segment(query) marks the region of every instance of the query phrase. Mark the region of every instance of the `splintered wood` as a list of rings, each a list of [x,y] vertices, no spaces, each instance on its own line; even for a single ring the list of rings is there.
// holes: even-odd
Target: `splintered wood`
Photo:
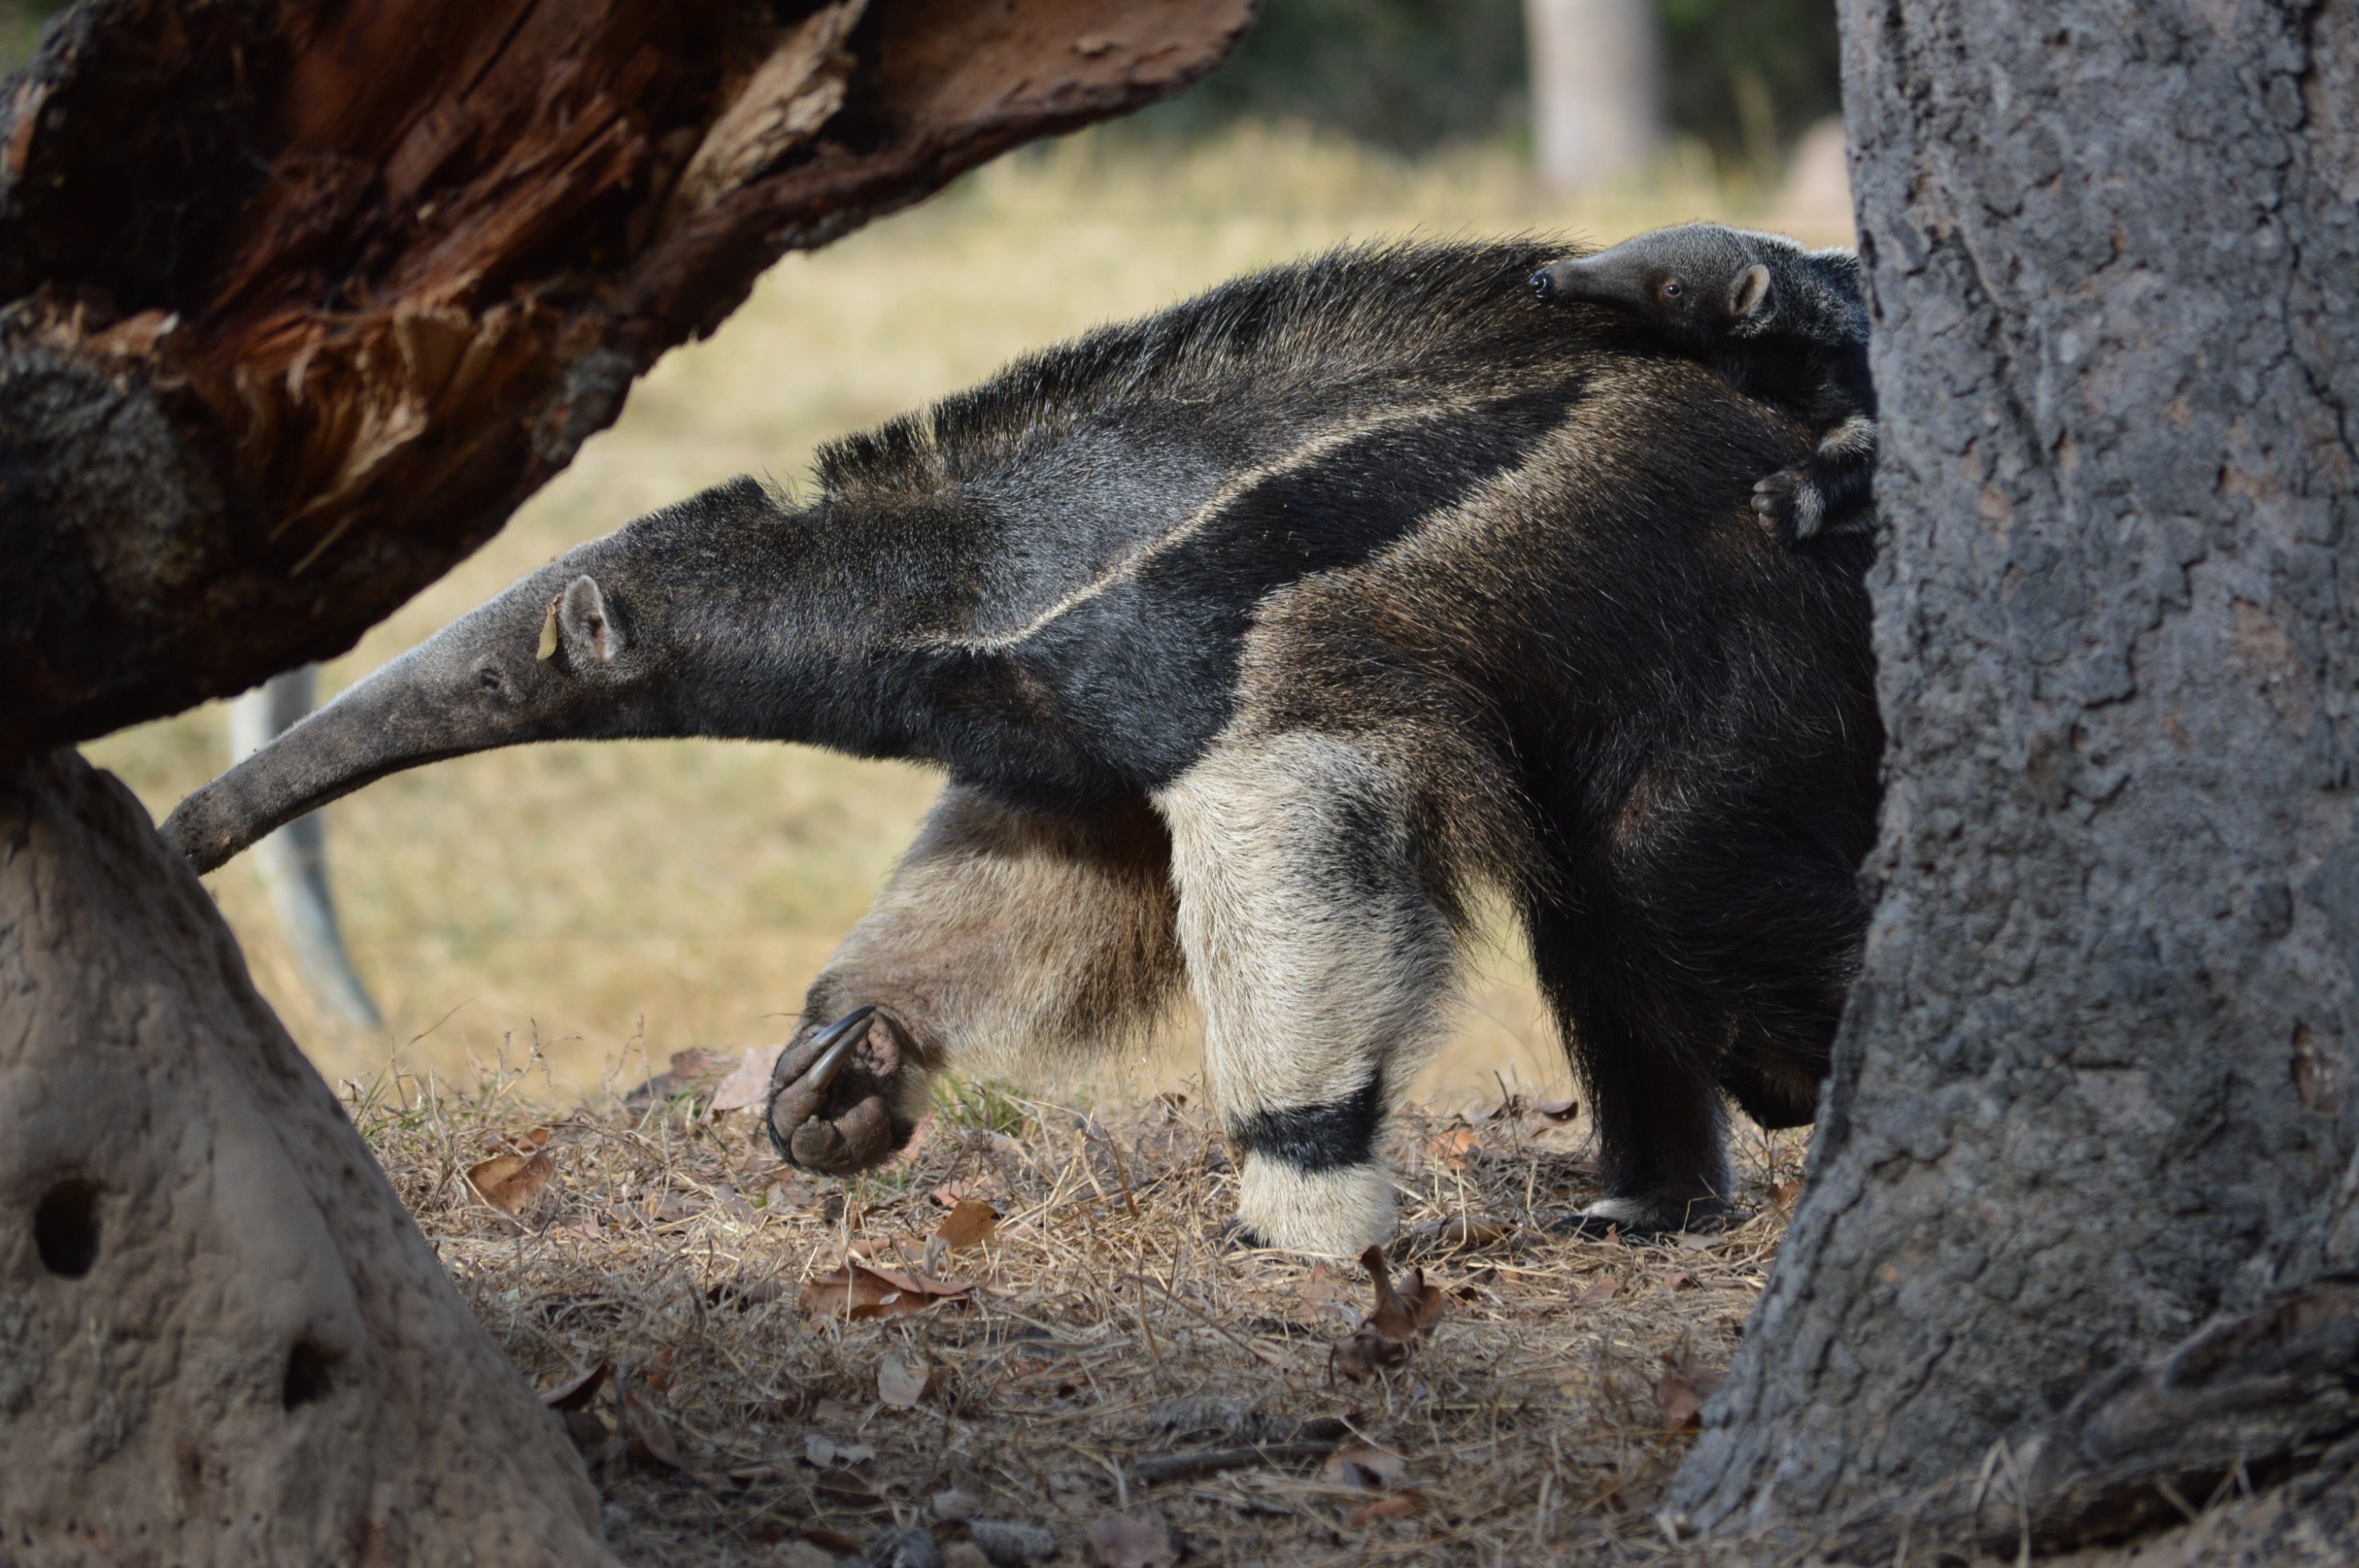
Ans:
[[[0,750],[84,738],[333,653],[472,549],[616,415],[631,381],[667,348],[718,324],[783,251],[822,244],[1025,139],[1132,108],[1181,87],[1219,60],[1251,16],[1251,0],[1025,0],[981,7],[943,0],[837,0],[772,6],[686,6],[648,0],[417,0],[305,8],[96,0],[54,28],[0,116],[0,376],[84,370],[82,419],[134,419],[178,463],[189,512],[164,539],[124,500],[59,501],[37,471],[103,461],[63,409],[56,431],[19,431],[34,484],[12,485],[15,506],[47,504],[58,549],[37,561],[0,562],[0,601],[27,608],[0,630],[0,667],[22,672],[0,728]]]

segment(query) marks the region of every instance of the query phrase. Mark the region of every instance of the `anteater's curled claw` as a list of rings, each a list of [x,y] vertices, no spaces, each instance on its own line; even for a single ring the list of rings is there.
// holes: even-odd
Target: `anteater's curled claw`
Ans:
[[[901,1064],[899,1043],[890,1026],[875,1028],[881,1021],[874,1006],[864,1006],[789,1044],[775,1067],[766,1122],[771,1142],[784,1159],[807,1169],[839,1173],[865,1169],[882,1160],[899,1141],[890,1112],[890,1094]]]

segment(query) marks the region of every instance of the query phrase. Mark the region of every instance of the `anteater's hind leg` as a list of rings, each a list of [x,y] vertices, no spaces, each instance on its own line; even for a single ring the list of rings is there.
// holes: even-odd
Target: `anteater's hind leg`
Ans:
[[[1536,970],[1587,1091],[1597,1137],[1604,1195],[1574,1219],[1576,1229],[1597,1234],[1614,1226],[1626,1235],[1686,1229],[1728,1214],[1730,1185],[1718,1070],[1724,1056],[1726,1024],[1680,1017],[1680,1009],[1659,999],[1650,1007],[1625,993],[1625,976],[1614,975],[1594,924],[1543,906],[1530,917]]]
[[[1143,799],[1086,817],[1026,811],[956,784],[947,789],[886,887],[809,988],[801,1024],[777,1064],[770,1110],[771,1138],[788,1158],[815,1170],[850,1171],[874,1164],[905,1141],[926,1112],[929,1074],[951,1064],[968,1071],[1009,1071],[1044,1056],[1083,1054],[1139,1037],[1174,992],[1180,972],[1166,830]],[[806,1083],[832,1022],[862,1007],[874,1007],[864,1032],[824,1085]]]
[[[1351,1254],[1387,1238],[1394,1224],[1393,1180],[1374,1149],[1389,1101],[1436,1035],[1455,971],[1455,942],[1414,824],[1414,792],[1365,746],[1327,735],[1301,732],[1225,740],[1156,799],[1170,826],[1187,972],[1204,1013],[1207,1069],[1227,1131],[1241,1155],[1239,1217],[1247,1238],[1291,1249]]]

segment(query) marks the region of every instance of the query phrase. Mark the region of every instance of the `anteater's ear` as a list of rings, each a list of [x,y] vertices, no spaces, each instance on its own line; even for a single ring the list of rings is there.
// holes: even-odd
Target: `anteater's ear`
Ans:
[[[570,661],[610,663],[621,653],[625,641],[593,578],[584,574],[570,583],[554,607],[558,632]]]
[[[1730,303],[1731,321],[1743,321],[1754,313],[1767,299],[1770,279],[1768,270],[1765,266],[1756,263],[1747,267],[1738,278],[1733,287]]]

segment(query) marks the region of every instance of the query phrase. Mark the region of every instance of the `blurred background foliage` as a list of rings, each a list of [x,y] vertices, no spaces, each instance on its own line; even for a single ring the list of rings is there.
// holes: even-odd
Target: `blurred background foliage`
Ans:
[[[1398,154],[1418,155],[1456,140],[1527,141],[1530,103],[1522,0],[1266,0],[1262,18],[1225,65],[1192,92],[1130,121],[1143,134],[1196,134],[1243,119],[1299,120]],[[1673,134],[1703,144],[1722,164],[1762,174],[1815,122],[1838,112],[1838,47],[1833,0],[1654,0],[1663,49],[1665,108]]]
[[[1130,122],[1135,135],[1192,136],[1218,133],[1239,120],[1295,120],[1400,155],[1417,156],[1452,142],[1500,140],[1527,145],[1529,103],[1523,0],[1265,0],[1263,18],[1228,62],[1199,88]],[[1700,143],[1723,166],[1761,176],[1812,123],[1838,112],[1837,43],[1833,0],[1654,0],[1663,48],[1665,110],[1674,135]],[[57,0],[0,0],[0,69],[13,69],[28,56]]]

